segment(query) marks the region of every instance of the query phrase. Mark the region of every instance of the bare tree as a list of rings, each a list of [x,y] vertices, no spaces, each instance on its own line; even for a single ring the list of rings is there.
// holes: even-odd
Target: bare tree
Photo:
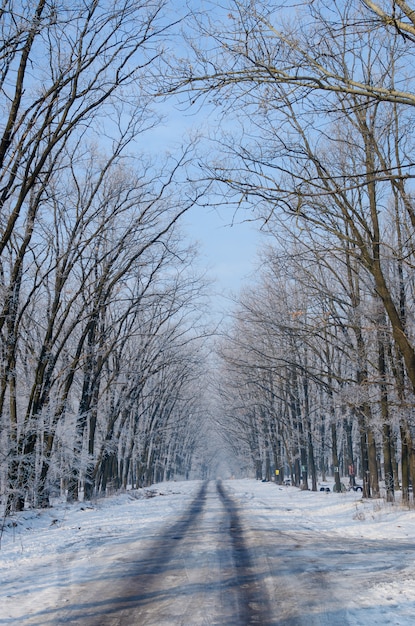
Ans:
[[[163,1],[136,3],[126,0],[114,7],[106,2],[78,3],[56,7],[40,2],[17,7],[11,2],[3,3],[0,18],[3,40],[0,52],[3,110],[6,115],[0,138],[1,219],[0,242],[1,336],[0,415],[7,432],[8,508],[21,509],[28,494],[35,504],[48,505],[48,490],[54,478],[63,477],[73,498],[82,482],[93,491],[103,417],[111,412],[102,401],[110,398],[104,391],[117,374],[112,365],[137,333],[150,331],[138,321],[147,305],[154,312],[154,302],[160,302],[160,327],[178,316],[180,309],[189,311],[200,294],[200,278],[188,273],[190,249],[182,245],[177,223],[202,192],[190,180],[191,154],[186,148],[169,158],[158,158],[157,167],[149,156],[138,154],[138,139],[154,128],[160,119],[153,106],[166,38],[173,21],[167,19]],[[59,453],[65,459],[62,467],[55,467]],[[152,369],[163,367],[161,355]]]
[[[362,404],[354,409],[360,422],[362,462],[367,457],[368,489],[377,494],[379,432],[372,430],[377,407],[368,381],[375,370],[371,344],[361,316],[362,302],[373,303],[372,325],[394,341],[384,368],[380,341],[376,362],[381,371],[395,376],[394,393],[409,381],[411,397],[415,388],[415,357],[412,316],[408,324],[407,294],[412,281],[403,286],[402,275],[411,276],[413,264],[412,246],[414,218],[411,182],[413,148],[410,134],[414,87],[408,68],[413,56],[413,14],[407,3],[394,3],[390,14],[386,4],[350,1],[327,5],[323,2],[304,3],[300,7],[254,3],[234,3],[226,13],[218,11],[219,26],[207,16],[195,15],[196,28],[206,36],[206,46],[191,40],[193,55],[186,79],[176,81],[176,90],[187,92],[193,101],[208,95],[221,109],[225,129],[216,136],[218,149],[206,168],[207,176],[219,182],[224,201],[239,209],[246,206],[254,216],[259,216],[270,231],[278,232],[287,222],[298,235],[311,232],[326,242],[327,249],[333,246],[350,259],[348,294],[354,319],[348,330],[352,332]],[[401,437],[405,462],[411,468],[413,424],[401,413]],[[385,411],[383,448],[388,455],[388,417]],[[386,217],[385,206],[394,202],[395,220]],[[380,318],[376,309],[381,301],[386,318]],[[381,397],[386,400],[385,389],[380,388]],[[232,131],[225,132],[231,119]]]

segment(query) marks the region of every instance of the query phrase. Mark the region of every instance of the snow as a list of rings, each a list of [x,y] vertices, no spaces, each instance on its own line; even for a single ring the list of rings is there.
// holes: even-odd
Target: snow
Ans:
[[[379,624],[407,625],[415,623],[415,511],[380,500],[363,500],[360,493],[306,492],[293,488],[247,479],[223,481],[224,489],[236,505],[248,548],[252,551],[257,571],[275,614],[279,614],[278,624],[303,624],[298,616],[307,614],[307,624],[349,624],[356,626]],[[132,556],[151,548],[160,536],[182,516],[200,488],[200,480],[158,484],[148,489],[132,491],[91,502],[69,505],[57,502],[52,508],[39,511],[27,510],[8,519],[2,535],[0,553],[0,624],[36,625],[40,626],[65,623],[82,624],[97,612],[91,598],[113,580],[125,576]],[[213,530],[220,506],[215,481],[211,481],[207,495],[216,503],[203,523],[208,524],[200,550],[204,550],[212,569],[212,555],[215,549]],[[197,620],[185,623],[172,615],[164,623],[193,625],[220,622],[207,619],[200,609]],[[200,590],[204,575],[201,571],[196,587]],[[215,601],[211,596],[208,606],[214,610]],[[80,596],[92,601],[80,603]]]

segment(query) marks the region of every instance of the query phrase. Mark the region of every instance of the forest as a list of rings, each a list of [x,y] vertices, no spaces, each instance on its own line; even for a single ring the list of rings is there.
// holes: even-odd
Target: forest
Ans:
[[[414,103],[415,4],[400,0],[365,0],[270,2],[250,0],[192,3],[180,8],[171,0],[46,2],[4,0],[0,13],[1,111],[0,144],[0,491],[6,515],[27,506],[46,507],[54,496],[65,494],[68,502],[173,478],[213,477],[220,457],[228,456],[230,471],[315,490],[330,475],[337,491],[361,483],[364,497],[394,499],[398,489],[405,504],[412,504],[415,475],[415,300]],[[254,280],[233,297],[232,313],[219,328],[209,318],[209,280],[196,262],[197,246],[188,240],[182,222],[191,208],[203,212],[216,204],[226,208],[231,219],[255,222],[263,233],[259,267]],[[195,125],[172,149],[163,138],[165,112],[174,109],[187,112]]]

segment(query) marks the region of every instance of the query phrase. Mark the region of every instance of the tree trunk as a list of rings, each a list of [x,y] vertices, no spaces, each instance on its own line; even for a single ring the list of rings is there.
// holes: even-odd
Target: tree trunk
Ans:
[[[340,493],[342,489],[341,488],[339,461],[337,447],[337,433],[336,424],[332,420],[331,427],[332,451],[332,459],[334,471],[334,478],[335,482],[334,489],[335,492]]]
[[[372,497],[378,498],[380,495],[378,472],[377,454],[375,438],[374,437],[373,431],[370,427],[367,429],[368,447],[368,453],[369,469],[370,483],[371,493]]]
[[[369,479],[370,473],[369,469],[367,433],[364,417],[359,409],[358,414],[359,436],[360,445],[361,465],[362,476],[363,482],[363,494],[362,494],[364,498],[370,498],[371,493],[370,490],[370,481]]]
[[[410,470],[409,453],[410,439],[407,425],[404,420],[400,427],[401,437],[401,453],[402,491],[402,501],[405,503],[409,503],[409,486]]]

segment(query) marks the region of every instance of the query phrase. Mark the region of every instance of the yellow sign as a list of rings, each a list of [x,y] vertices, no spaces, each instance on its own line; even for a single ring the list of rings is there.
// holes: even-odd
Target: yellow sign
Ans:
[[[277,475],[279,475],[279,471],[277,468],[275,471],[275,475],[279,476]]]

